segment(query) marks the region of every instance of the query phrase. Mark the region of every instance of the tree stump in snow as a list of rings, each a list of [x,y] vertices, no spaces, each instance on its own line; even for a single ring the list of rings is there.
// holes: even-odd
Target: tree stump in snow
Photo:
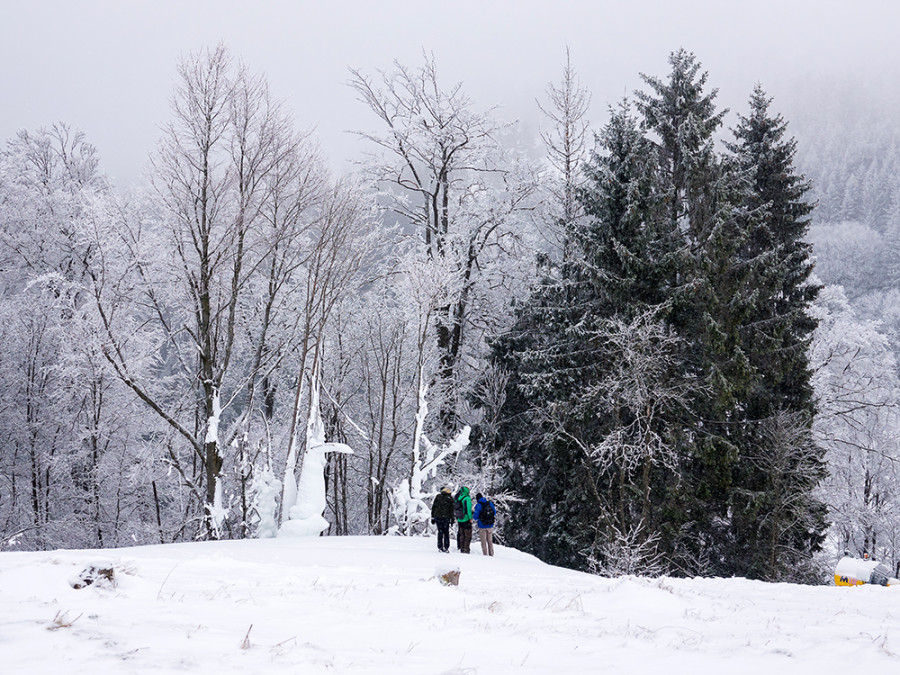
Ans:
[[[70,579],[69,584],[77,590],[98,582],[102,585],[108,585],[115,586],[115,572],[112,566],[92,564],[87,566],[78,574]]]
[[[459,586],[460,569],[452,569],[450,570],[442,570],[437,572],[437,576],[442,585],[449,586],[447,585]]]

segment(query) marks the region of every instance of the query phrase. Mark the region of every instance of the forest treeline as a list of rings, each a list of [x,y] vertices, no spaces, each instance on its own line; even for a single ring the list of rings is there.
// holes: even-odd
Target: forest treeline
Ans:
[[[895,506],[896,336],[871,319],[879,299],[827,274],[817,275],[811,242],[827,247],[843,230],[811,226],[822,197],[795,165],[799,147],[761,85],[730,129],[699,61],[687,50],[673,52],[664,77],[642,76],[645,89],[609,106],[607,123],[592,129],[586,118],[590,96],[570,62],[540,96],[546,156],[538,162],[509,142],[513,128],[467,98],[463,85],[443,82],[433,58],[380,71],[351,70],[349,82],[373,123],[363,136],[371,153],[355,175],[333,176],[320,149],[258,75],[220,46],[185,57],[179,64],[170,115],[150,163],[149,182],[123,195],[109,188],[89,139],[65,124],[17,133],[0,152],[0,337],[0,549],[106,547],[212,538],[268,536],[291,517],[307,446],[325,439],[354,449],[330,455],[325,469],[328,534],[414,534],[427,530],[430,500],[443,483],[465,484],[497,498],[502,540],[556,564],[608,574],[734,574],[769,580],[815,581],[824,558],[846,548],[897,564],[893,516]],[[847,199],[842,220],[889,220],[890,207],[866,216]],[[835,271],[848,248],[837,244],[822,269]],[[815,175],[838,176],[840,162],[829,160]],[[891,225],[876,229],[889,242]]]

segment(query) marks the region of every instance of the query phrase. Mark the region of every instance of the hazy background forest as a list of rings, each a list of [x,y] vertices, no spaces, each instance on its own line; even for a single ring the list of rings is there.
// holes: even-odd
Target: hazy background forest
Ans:
[[[761,578],[809,580],[843,549],[900,564],[897,391],[900,338],[900,147],[893,41],[884,37],[894,6],[866,2],[851,15],[837,4],[753,5],[764,17],[722,16],[714,3],[696,3],[675,18],[653,2],[639,12],[576,2],[548,14],[536,5],[510,3],[411,22],[394,20],[403,3],[348,4],[349,15],[267,5],[251,16],[221,4],[130,12],[116,3],[89,3],[83,10],[49,2],[52,18],[40,31],[30,10],[10,9],[1,29],[7,64],[1,84],[11,95],[0,116],[0,303],[0,549],[107,547],[219,537],[271,536],[289,516],[311,439],[345,444],[354,452],[325,455],[327,535],[413,533],[427,530],[427,504],[444,481],[483,490],[501,504],[500,537],[556,563],[603,572],[740,573]],[[653,94],[652,78],[667,82],[680,46],[694,52],[702,95],[714,94],[707,160],[717,168],[715,201],[748,211],[746,194],[730,183],[733,131],[752,115],[756,83],[773,121],[782,115],[798,185],[809,185],[791,203],[815,205],[807,227],[802,209],[792,211],[816,265],[795,287],[822,286],[807,308],[815,327],[797,328],[809,390],[794,407],[765,413],[772,425],[722,446],[757,449],[734,463],[719,516],[688,536],[691,509],[681,495],[691,483],[683,456],[628,464],[631,502],[586,525],[508,478],[523,466],[509,446],[525,442],[508,428],[510,374],[498,365],[497,339],[514,329],[542,283],[567,278],[566,263],[583,257],[572,234],[601,219],[602,176],[616,147],[609,139],[633,121],[649,139],[665,139],[640,92]],[[590,451],[557,486],[570,496],[590,492],[576,475],[584,468],[603,492],[606,429],[571,440]],[[658,448],[688,448],[699,410],[672,389]],[[560,466],[544,433],[530,470],[550,476]],[[592,25],[610,37],[622,25],[634,40],[609,37],[602,53],[593,50]],[[698,418],[734,420],[741,401]],[[650,333],[655,359],[668,350],[668,334]],[[54,46],[55,58],[32,56],[39,35]],[[141,22],[148,32],[137,52],[130,46]],[[643,475],[666,496],[641,494]],[[360,32],[374,29],[380,37],[361,47]],[[740,484],[748,465],[762,483]],[[749,521],[737,527],[736,504],[743,504]],[[784,501],[770,501],[773,490],[789,484]],[[665,520],[683,524],[682,534],[665,531]],[[632,104],[614,125],[624,95]],[[669,187],[647,187],[652,202]],[[662,376],[655,392],[677,380]],[[660,218],[651,204],[644,221]]]

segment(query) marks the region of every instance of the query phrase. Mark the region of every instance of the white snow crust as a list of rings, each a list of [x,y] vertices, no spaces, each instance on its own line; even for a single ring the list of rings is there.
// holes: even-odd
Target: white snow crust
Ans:
[[[29,553],[0,552],[0,661],[3,673],[216,673],[468,674],[526,673],[564,675],[585,673],[727,675],[782,673],[805,675],[857,672],[893,673],[900,662],[900,588],[772,585],[740,579],[603,578],[548,566],[521,552],[497,545],[495,557],[438,553],[433,537],[313,537],[175,544],[103,551],[79,550]],[[73,589],[69,578],[100,558],[116,565],[116,584]],[[460,586],[443,586],[435,577],[436,569],[460,568]]]

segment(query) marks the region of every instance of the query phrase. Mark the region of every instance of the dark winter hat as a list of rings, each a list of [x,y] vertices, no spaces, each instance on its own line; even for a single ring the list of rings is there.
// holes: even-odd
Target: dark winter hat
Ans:
[[[480,500],[484,497],[483,496],[480,492],[478,493],[476,493],[476,500]]]

